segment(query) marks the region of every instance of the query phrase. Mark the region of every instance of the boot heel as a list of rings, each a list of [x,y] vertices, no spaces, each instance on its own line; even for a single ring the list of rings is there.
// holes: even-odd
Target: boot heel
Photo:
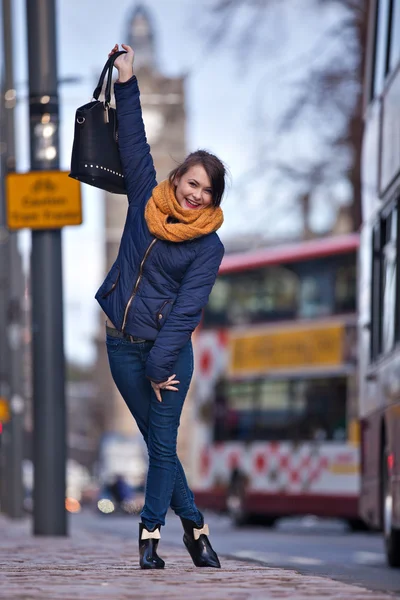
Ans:
[[[200,529],[194,522],[181,518],[184,529],[183,541],[192,559],[195,566],[200,567],[204,567],[221,568],[219,559],[212,547],[208,537],[209,533],[208,525],[203,525]]]
[[[161,536],[160,533],[160,525],[156,525],[153,529],[149,530],[143,523],[139,523],[139,545],[140,567],[142,569],[162,569],[166,566],[164,560],[159,557],[157,553],[158,542]]]

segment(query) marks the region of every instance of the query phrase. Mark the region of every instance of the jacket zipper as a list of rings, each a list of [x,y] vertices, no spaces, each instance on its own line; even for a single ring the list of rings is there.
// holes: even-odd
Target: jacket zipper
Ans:
[[[157,241],[155,238],[151,243],[147,249],[143,258],[140,264],[139,273],[138,277],[135,284],[132,294],[129,299],[125,309],[123,321],[121,331],[123,332],[126,325],[127,317],[129,309],[132,303],[135,296],[142,276],[143,268],[145,262],[152,248]]]

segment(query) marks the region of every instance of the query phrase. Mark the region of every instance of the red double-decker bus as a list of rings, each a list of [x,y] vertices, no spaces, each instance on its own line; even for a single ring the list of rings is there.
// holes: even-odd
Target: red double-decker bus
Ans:
[[[193,393],[196,426],[193,432],[191,474],[198,506],[228,511],[237,524],[256,518],[272,524],[278,516],[306,514],[342,517],[349,520],[353,527],[358,526],[359,468],[356,373],[356,258],[359,241],[357,233],[225,256],[201,325],[195,339],[196,366]]]
[[[396,0],[375,0],[371,5],[365,97],[365,126],[362,169],[363,181],[363,220],[360,243],[359,314],[359,347],[360,409],[362,421],[362,482],[360,508],[362,516],[371,526],[383,529],[388,560],[390,566],[400,566],[400,281],[398,264],[400,233],[399,203],[400,199],[400,2]]]

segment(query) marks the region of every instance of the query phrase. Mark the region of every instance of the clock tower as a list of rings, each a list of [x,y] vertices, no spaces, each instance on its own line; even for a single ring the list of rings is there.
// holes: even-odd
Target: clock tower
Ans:
[[[140,5],[133,10],[125,36],[126,41],[135,51],[134,71],[139,83],[141,94],[141,101],[147,139],[149,143],[157,174],[157,181],[162,181],[176,165],[186,157],[185,131],[186,127],[185,106],[184,77],[171,78],[163,75],[157,67],[155,31],[149,11],[144,6]],[[103,417],[104,431],[130,435],[135,429],[133,419],[118,392],[110,374],[104,340],[106,316],[101,312],[97,340],[96,383],[98,387],[98,399]],[[126,196],[105,193],[105,227],[104,266],[106,274],[116,258],[127,212],[127,200]]]

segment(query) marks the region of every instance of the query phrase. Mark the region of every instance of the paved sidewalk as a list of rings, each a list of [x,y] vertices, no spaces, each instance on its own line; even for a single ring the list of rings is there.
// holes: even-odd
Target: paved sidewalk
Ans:
[[[299,574],[295,571],[264,567],[254,563],[221,558],[222,570],[194,568],[187,551],[160,544],[160,555],[167,561],[165,571],[141,571],[138,566],[136,538],[127,543],[112,535],[98,534],[73,527],[69,538],[31,537],[29,521],[15,523],[0,515],[0,598],[6,600],[127,600],[139,598],[168,600],[189,598],[193,600],[245,600],[249,599],[270,600],[389,600],[393,595],[371,591],[325,578]]]

